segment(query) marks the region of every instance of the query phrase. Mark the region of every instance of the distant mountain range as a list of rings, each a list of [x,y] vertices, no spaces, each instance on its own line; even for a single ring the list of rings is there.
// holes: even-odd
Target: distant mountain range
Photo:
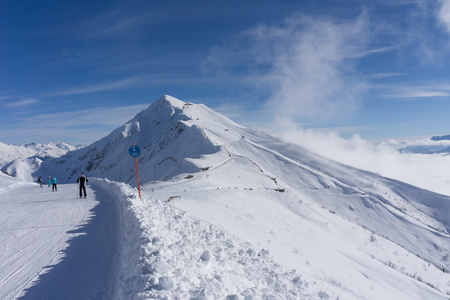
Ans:
[[[50,160],[65,155],[67,152],[77,150],[86,146],[82,145],[73,145],[66,143],[52,143],[46,144],[32,143],[21,145],[17,145],[5,144],[0,142],[0,167],[3,172],[16,177],[26,180],[33,180],[31,173],[38,168],[43,161]]]
[[[450,153],[450,135],[446,135],[444,136],[435,136],[431,137],[431,141],[435,142],[437,143],[431,143],[427,142],[422,144],[416,145],[411,145],[398,150],[402,153],[427,154],[446,154]]]
[[[398,150],[402,153],[427,154],[435,154],[446,153],[450,153],[450,147],[441,145],[415,145],[413,146],[409,146]]]
[[[446,135],[442,136],[433,136],[431,139],[431,140],[436,141],[446,140],[450,140],[450,135]]]

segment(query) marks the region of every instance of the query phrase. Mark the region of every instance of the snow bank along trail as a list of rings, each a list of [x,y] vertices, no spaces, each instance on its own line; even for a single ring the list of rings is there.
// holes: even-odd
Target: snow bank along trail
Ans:
[[[274,262],[268,250],[256,247],[229,234],[217,227],[196,218],[170,205],[170,203],[158,200],[144,193],[141,201],[138,197],[136,190],[125,184],[102,180],[98,182],[106,190],[121,197],[124,230],[118,278],[118,283],[116,296],[120,299],[325,299],[334,294],[334,287],[328,286],[326,292],[322,291],[315,281],[309,281],[294,271],[289,270]],[[337,288],[343,297],[352,298]]]

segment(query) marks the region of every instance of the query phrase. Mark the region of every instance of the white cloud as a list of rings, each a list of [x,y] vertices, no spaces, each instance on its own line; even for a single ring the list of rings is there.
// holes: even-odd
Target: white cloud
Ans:
[[[267,101],[263,111],[270,111],[272,116],[303,122],[341,118],[352,114],[359,108],[359,97],[367,88],[363,76],[356,71],[355,65],[364,56],[392,50],[393,47],[382,48],[371,51],[365,49],[370,38],[369,17],[364,11],[356,20],[338,22],[326,17],[312,17],[301,15],[294,15],[278,26],[260,25],[239,35],[226,46],[213,48],[208,61],[213,68],[226,74],[242,76],[242,71],[246,72],[245,83],[254,85],[260,94],[266,94]]]
[[[381,79],[393,77],[402,76],[407,75],[404,73],[376,73],[374,74],[368,75],[368,78],[375,79]]]
[[[438,20],[443,27],[447,32],[449,35],[450,33],[450,1],[448,0],[440,0],[440,8],[438,9],[437,16]]]
[[[385,92],[384,97],[392,98],[396,98],[404,100],[443,100],[450,100],[450,85],[445,83],[434,82],[424,83],[413,85],[388,85],[376,87],[380,90],[384,90]]]
[[[278,116],[291,118],[322,119],[330,119],[350,115],[355,112],[358,106],[357,100],[364,87],[364,82],[356,76],[354,69],[355,58],[361,55],[361,49],[364,45],[364,37],[367,30],[367,19],[365,15],[354,22],[346,23],[338,23],[325,19],[314,19],[306,17],[290,20],[287,28],[274,30],[269,28],[259,31],[270,39],[274,37],[280,38],[280,34],[284,35],[281,39],[282,48],[278,46],[274,55],[272,68],[265,78],[266,83],[275,85],[273,94],[267,104]]]
[[[436,145],[450,146],[450,141],[434,142],[427,138],[420,138],[405,140],[387,140],[375,143],[367,140],[363,140],[358,136],[354,136],[348,140],[342,138],[335,132],[322,132],[315,130],[306,130],[300,129],[296,126],[290,126],[292,127],[276,134],[284,140],[291,143],[298,144],[318,154],[332,159],[341,163],[380,174],[382,176],[400,180],[416,186],[444,194],[450,195],[450,156],[442,154],[416,154],[412,153],[402,154],[398,150],[410,146],[416,146],[421,145],[425,146]]]
[[[17,108],[24,107],[28,106],[33,105],[39,102],[37,99],[31,98],[20,98],[19,100],[11,101],[8,102],[4,104],[6,107],[13,108]]]
[[[424,98],[449,97],[450,95],[450,94],[446,92],[432,91],[424,91],[416,90],[414,91],[410,91],[406,93],[399,95],[397,96],[404,98]]]

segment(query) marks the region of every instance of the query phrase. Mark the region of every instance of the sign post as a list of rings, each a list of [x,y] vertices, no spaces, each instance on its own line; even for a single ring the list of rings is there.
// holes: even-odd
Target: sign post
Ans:
[[[129,149],[129,155],[135,158],[136,169],[137,175],[138,188],[139,194],[139,198],[141,198],[140,186],[139,175],[138,167],[137,158],[140,154],[140,149],[138,146],[137,147],[133,141],[133,147],[132,145]]]

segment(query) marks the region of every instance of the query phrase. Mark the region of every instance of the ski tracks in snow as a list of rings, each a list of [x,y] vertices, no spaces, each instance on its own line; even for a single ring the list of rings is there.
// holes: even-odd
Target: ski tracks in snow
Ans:
[[[75,192],[77,188],[76,184],[58,185],[58,192],[53,192],[47,187],[40,189],[38,185],[28,184],[18,186],[3,193],[0,202],[1,215],[0,248],[2,255],[0,262],[0,299],[107,299],[113,292],[116,267],[118,222],[116,206],[101,189],[93,187],[88,189],[88,199],[79,199]]]

